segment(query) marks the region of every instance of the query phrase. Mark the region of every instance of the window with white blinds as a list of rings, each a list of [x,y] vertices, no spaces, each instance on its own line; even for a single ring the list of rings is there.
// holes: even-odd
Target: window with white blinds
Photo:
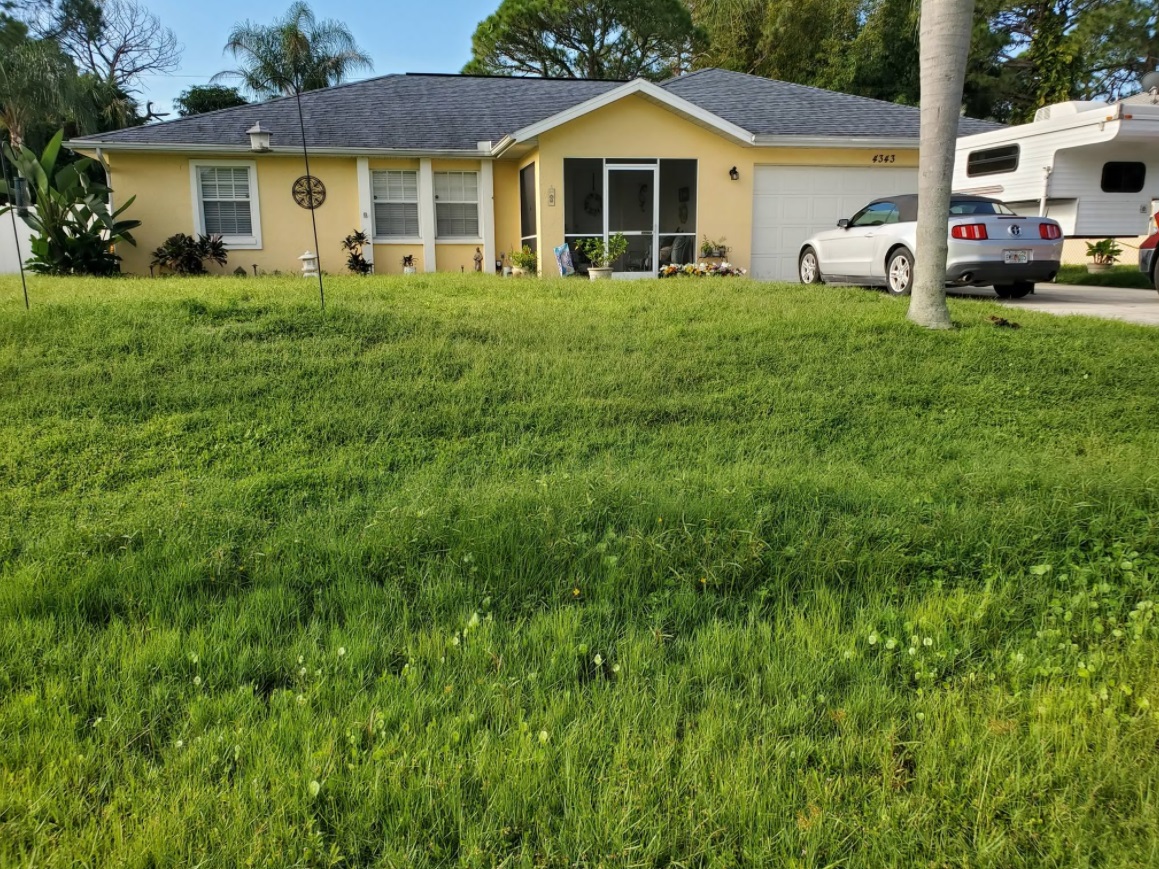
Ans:
[[[457,172],[434,172],[434,189],[436,204],[436,237],[479,238],[478,192],[478,173],[469,171]]]
[[[237,236],[251,236],[253,229],[250,194],[249,171],[247,167],[201,167],[200,172],[201,198],[206,235]]]
[[[416,238],[420,237],[417,170],[386,170],[372,172],[372,186],[374,217],[374,233],[377,238],[397,237]]]
[[[220,235],[227,244],[236,247],[260,247],[260,235],[254,166],[248,165],[225,165],[195,164],[193,168],[197,200],[197,231],[206,235]]]

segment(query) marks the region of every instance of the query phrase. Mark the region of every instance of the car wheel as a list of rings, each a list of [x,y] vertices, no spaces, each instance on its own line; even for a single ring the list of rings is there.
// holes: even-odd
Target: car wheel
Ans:
[[[1012,284],[998,285],[994,286],[995,291],[999,298],[1006,299],[1020,299],[1030,294],[1034,289],[1034,284],[1029,282],[1016,282]]]
[[[889,258],[886,271],[887,289],[890,294],[897,296],[909,296],[911,291],[913,282],[913,255],[907,248],[898,248]]]
[[[802,284],[819,284],[823,282],[821,276],[818,259],[814,249],[810,247],[806,247],[801,254],[799,261],[799,276]]]

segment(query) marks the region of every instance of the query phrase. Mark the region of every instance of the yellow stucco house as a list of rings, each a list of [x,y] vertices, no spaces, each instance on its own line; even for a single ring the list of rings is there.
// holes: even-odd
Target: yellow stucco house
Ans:
[[[763,279],[794,279],[800,242],[878,196],[916,191],[919,109],[709,68],[658,84],[452,75],[391,75],[301,95],[310,160],[322,269],[344,271],[340,239],[358,228],[374,241],[366,254],[378,273],[400,272],[405,256],[421,271],[472,271],[479,253],[486,271],[524,243],[539,252],[542,273],[557,274],[552,248],[581,238],[623,231],[631,245],[615,269],[624,276],[654,274],[661,265],[696,261],[702,239],[725,240],[731,261]],[[296,100],[285,98],[74,140],[68,145],[105,163],[116,199],[137,197],[127,216],[141,220],[137,247],[121,246],[125,272],[147,273],[153,249],[174,232],[222,234],[230,250],[229,268],[297,271],[301,254],[314,248]],[[995,125],[963,118],[962,135],[993,129]]]

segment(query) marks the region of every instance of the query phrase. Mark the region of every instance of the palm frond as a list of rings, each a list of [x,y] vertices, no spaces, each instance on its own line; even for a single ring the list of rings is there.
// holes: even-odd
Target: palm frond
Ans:
[[[346,24],[329,19],[318,22],[307,2],[295,2],[284,16],[270,25],[256,24],[247,20],[235,26],[228,36],[224,51],[237,60],[238,68],[218,73],[211,81],[235,80],[259,99],[341,84],[353,72],[373,69],[371,58],[358,47]]]

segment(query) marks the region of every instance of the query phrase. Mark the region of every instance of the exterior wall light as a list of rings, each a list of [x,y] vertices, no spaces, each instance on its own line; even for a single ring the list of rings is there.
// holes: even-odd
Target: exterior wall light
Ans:
[[[247,134],[250,138],[250,150],[256,152],[266,152],[270,150],[271,132],[262,128],[260,122],[247,130]]]
[[[739,178],[739,173],[737,167],[733,166],[729,171],[729,176],[732,181],[737,181]]]

